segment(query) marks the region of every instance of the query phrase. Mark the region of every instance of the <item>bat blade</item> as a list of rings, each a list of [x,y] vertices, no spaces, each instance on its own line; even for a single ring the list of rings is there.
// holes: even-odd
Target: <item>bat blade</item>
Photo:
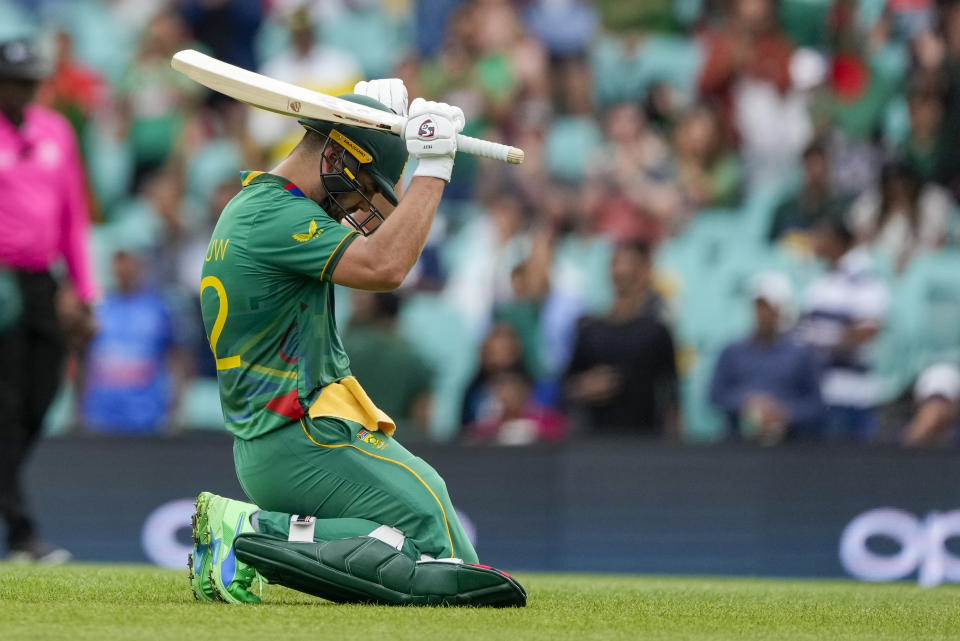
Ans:
[[[177,71],[212,90],[257,108],[288,116],[309,118],[380,130],[402,136],[406,118],[391,112],[376,109],[317,92],[231,65],[195,50],[186,49],[178,52],[171,58],[171,66]],[[458,134],[457,139],[459,151],[516,164],[523,163],[524,154],[521,149]]]
[[[262,75],[224,62],[194,50],[182,50],[172,57],[171,66],[177,71],[212,90],[252,106],[284,115],[317,119],[388,131],[399,135],[406,120],[402,116],[357,104]]]

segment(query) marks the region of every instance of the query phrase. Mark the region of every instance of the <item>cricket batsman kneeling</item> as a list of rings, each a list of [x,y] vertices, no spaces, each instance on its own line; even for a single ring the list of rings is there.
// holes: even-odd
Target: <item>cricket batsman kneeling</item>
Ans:
[[[297,147],[272,172],[244,172],[241,191],[224,209],[210,243],[201,281],[202,315],[216,360],[225,425],[234,436],[235,471],[251,504],[204,492],[198,496],[193,526],[194,548],[189,561],[192,590],[197,600],[257,603],[252,584],[263,579],[337,602],[391,604],[521,606],[527,601],[523,588],[506,574],[480,564],[453,508],[443,480],[427,463],[408,452],[393,436],[395,423],[375,405],[352,375],[335,323],[333,284],[367,290],[396,289],[418,259],[454,163],[457,134],[465,124],[460,108],[418,99],[411,104],[404,139],[384,132],[307,119],[299,120],[307,131]],[[398,79],[360,82],[346,100],[407,115],[406,90]],[[395,192],[409,154],[419,161],[412,182],[400,201]],[[386,219],[372,203],[377,193],[397,207]]]

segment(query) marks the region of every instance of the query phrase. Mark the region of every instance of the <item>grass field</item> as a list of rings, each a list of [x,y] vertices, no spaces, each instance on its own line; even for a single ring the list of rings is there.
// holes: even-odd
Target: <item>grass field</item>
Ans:
[[[262,606],[234,606],[194,603],[184,573],[143,566],[72,565],[53,568],[0,565],[0,640],[68,640],[231,639],[347,641],[355,639],[441,641],[641,639],[660,640],[689,639],[771,640],[775,639],[848,640],[960,639],[960,588],[954,586],[926,590],[909,585],[871,585],[843,582],[528,574],[517,575],[530,594],[526,609],[398,608],[336,605],[276,586],[265,586]]]

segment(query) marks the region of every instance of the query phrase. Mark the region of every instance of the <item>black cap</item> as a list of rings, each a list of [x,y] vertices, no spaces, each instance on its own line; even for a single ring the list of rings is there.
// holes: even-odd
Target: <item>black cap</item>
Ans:
[[[0,43],[0,79],[5,80],[11,79],[40,81],[48,75],[50,70],[45,60],[39,53],[34,43],[28,39],[15,39]]]

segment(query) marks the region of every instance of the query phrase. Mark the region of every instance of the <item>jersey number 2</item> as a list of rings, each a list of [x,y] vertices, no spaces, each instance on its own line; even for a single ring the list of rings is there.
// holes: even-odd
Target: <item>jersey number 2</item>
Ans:
[[[201,280],[201,295],[206,288],[213,287],[218,297],[218,312],[208,340],[216,361],[216,369],[221,370],[234,368],[242,366],[239,354],[222,358],[217,355],[217,344],[226,322],[228,311],[228,299],[223,283],[216,276],[207,276]]]

